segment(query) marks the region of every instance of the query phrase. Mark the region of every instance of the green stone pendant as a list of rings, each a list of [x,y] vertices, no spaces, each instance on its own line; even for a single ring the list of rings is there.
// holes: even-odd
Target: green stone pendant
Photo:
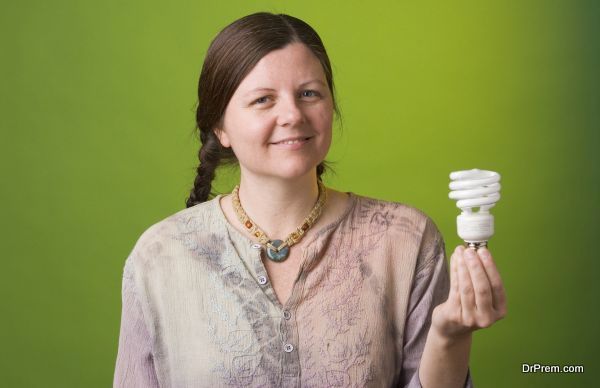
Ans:
[[[281,262],[285,260],[288,256],[290,250],[289,245],[279,251],[273,250],[271,248],[267,248],[267,255],[270,260],[277,262]],[[284,242],[281,240],[274,240],[270,242],[274,247],[278,247]]]

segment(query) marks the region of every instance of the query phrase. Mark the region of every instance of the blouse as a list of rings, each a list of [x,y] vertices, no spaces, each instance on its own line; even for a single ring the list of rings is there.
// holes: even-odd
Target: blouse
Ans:
[[[282,305],[276,297],[262,260],[263,247],[230,225],[220,206],[221,194],[210,200],[182,210],[154,224],[142,233],[125,262],[123,271],[121,324],[114,380],[114,387],[385,387],[421,387],[418,370],[434,307],[446,300],[449,290],[449,278],[443,239],[433,221],[421,211],[404,204],[374,199],[349,192],[349,205],[343,214],[311,235],[302,249],[302,263],[288,300]],[[469,371],[464,387],[473,387]]]

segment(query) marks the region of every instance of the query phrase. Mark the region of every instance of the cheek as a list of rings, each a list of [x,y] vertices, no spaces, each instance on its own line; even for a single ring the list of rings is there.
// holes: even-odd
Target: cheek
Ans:
[[[231,135],[230,136],[233,148],[241,150],[245,148],[253,148],[257,146],[257,144],[267,144],[271,137],[274,120],[267,115],[264,114],[248,113],[243,115],[239,115],[228,123]]]
[[[244,131],[247,133],[247,137],[251,139],[254,143],[258,142],[262,142],[267,143],[271,138],[276,121],[271,115],[264,113],[255,113],[248,116],[247,120],[243,124]]]
[[[328,106],[323,106],[317,111],[315,113],[313,121],[313,126],[321,132],[330,131],[333,123],[333,110]]]

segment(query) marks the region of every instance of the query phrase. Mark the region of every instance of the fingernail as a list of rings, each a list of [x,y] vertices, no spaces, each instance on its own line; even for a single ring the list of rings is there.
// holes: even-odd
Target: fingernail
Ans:
[[[478,250],[479,254],[483,261],[489,259],[490,255],[488,250],[486,248],[482,248]]]
[[[466,257],[468,260],[472,260],[475,259],[475,254],[476,256],[474,249],[470,248],[468,249],[466,249],[465,253]]]

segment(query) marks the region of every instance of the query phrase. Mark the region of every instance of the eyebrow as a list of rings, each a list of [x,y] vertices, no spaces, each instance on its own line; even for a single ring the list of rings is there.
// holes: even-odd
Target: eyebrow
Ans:
[[[259,87],[251,90],[246,93],[245,94],[245,95],[249,95],[256,92],[262,92],[267,91],[272,92],[276,90],[272,88]],[[326,86],[325,83],[318,79],[314,79],[305,82],[300,85],[300,87],[303,87],[309,84],[314,83],[318,83],[322,85],[322,86]]]

